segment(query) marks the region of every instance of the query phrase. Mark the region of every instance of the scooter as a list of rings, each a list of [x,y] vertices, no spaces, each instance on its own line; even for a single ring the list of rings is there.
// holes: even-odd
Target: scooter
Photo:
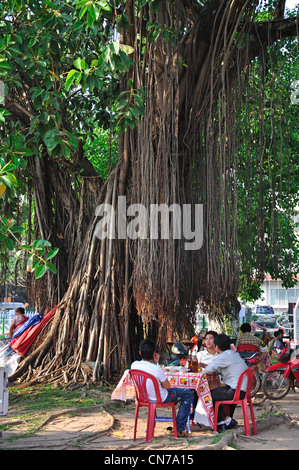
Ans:
[[[180,341],[178,341],[172,346],[171,351],[171,355],[169,359],[168,366],[185,366],[187,362],[189,354],[189,348]],[[190,340],[191,356],[195,355],[200,349],[202,344],[202,340],[199,336],[195,336]]]
[[[295,393],[295,387],[299,388],[299,357],[298,352],[291,351],[289,343],[286,343],[284,348],[281,353],[280,358],[281,362],[274,364],[267,368],[262,384],[262,388],[264,393],[269,399],[276,400],[282,399],[284,397],[288,394],[291,388]]]
[[[169,366],[178,366],[182,365],[187,361],[188,353],[188,348],[184,345],[183,345],[181,341],[177,341],[172,347],[171,350],[171,354],[168,363]]]

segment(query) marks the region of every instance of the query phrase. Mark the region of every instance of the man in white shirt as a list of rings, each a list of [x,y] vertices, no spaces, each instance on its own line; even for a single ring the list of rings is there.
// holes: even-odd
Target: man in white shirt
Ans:
[[[224,334],[220,334],[215,337],[215,344],[217,356],[206,368],[207,374],[216,372],[221,373],[223,381],[225,385],[211,390],[213,402],[220,401],[233,400],[239,377],[244,370],[247,369],[247,366],[238,353],[230,349],[230,338]],[[230,416],[227,416],[223,409],[222,405],[219,406],[217,428],[218,432],[222,432],[226,430],[235,428],[237,425],[237,421],[232,418],[235,409],[235,405],[230,405]],[[240,397],[244,399],[247,385],[247,378],[242,382]]]
[[[144,339],[139,346],[139,352],[141,356],[141,361],[134,361],[131,366],[131,369],[140,370],[148,373],[152,375],[157,379],[161,396],[163,402],[181,401],[177,416],[177,423],[178,437],[186,437],[187,435],[185,430],[191,406],[192,398],[192,390],[178,387],[170,387],[170,383],[166,377],[164,371],[158,364],[160,355],[156,353],[156,347],[154,342],[150,339]],[[154,387],[152,382],[148,380],[147,383],[147,390],[150,401],[155,402],[156,398]]]
[[[207,364],[208,364],[217,357],[217,354],[215,346],[214,339],[217,335],[218,334],[214,331],[208,331],[205,336],[204,341],[204,342],[206,349],[197,353],[198,365],[200,367],[205,368]]]

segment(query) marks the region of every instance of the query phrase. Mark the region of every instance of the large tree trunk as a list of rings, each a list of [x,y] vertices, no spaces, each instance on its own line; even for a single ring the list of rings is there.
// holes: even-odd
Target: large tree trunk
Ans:
[[[71,201],[63,182],[59,182],[54,190],[62,204],[61,218],[66,210],[70,219],[57,222],[56,232],[67,234],[67,224],[73,216],[72,226],[78,224],[78,230],[67,243],[67,276],[59,279],[63,286],[68,283],[67,291],[59,304],[55,315],[11,380],[23,374],[30,363],[30,372],[25,374],[27,380],[38,366],[44,374],[64,368],[64,380],[89,379],[83,361],[95,362],[92,380],[107,379],[112,372],[122,370],[136,356],[138,344],[145,331],[150,332],[163,345],[170,327],[181,335],[188,332],[198,301],[223,323],[228,311],[237,310],[239,264],[237,237],[237,194],[234,173],[237,167],[237,152],[238,140],[235,128],[247,75],[242,73],[256,44],[242,41],[253,32],[250,23],[256,2],[214,0],[202,8],[196,5],[196,21],[183,37],[182,32],[189,24],[191,2],[160,2],[159,12],[140,11],[140,17],[136,17],[133,0],[125,4],[131,26],[122,38],[122,43],[134,47],[134,66],[128,75],[134,80],[134,89],[145,89],[147,93],[144,116],[135,130],[128,129],[120,137],[119,162],[98,194],[94,208],[102,203],[108,204],[115,210],[116,218],[124,216],[119,206],[119,196],[126,196],[127,208],[131,204],[141,204],[150,214],[150,204],[182,207],[190,204],[193,224],[196,205],[202,204],[204,209],[202,248],[186,250],[187,237],[176,238],[171,231],[169,239],[129,237],[99,240],[99,214],[94,217],[88,227],[79,223],[81,211],[77,201]],[[153,43],[146,42],[144,56],[141,46],[141,38],[136,34],[143,30],[143,20],[159,22],[177,33],[176,41],[164,41],[161,36]],[[37,194],[39,218],[46,216],[40,209],[47,203],[47,190],[45,186]],[[45,233],[44,237],[53,240],[52,223],[47,220],[39,220],[40,227],[51,227],[51,233]],[[59,300],[63,287],[57,292],[51,291],[51,299]],[[49,177],[54,189],[56,179]],[[95,214],[90,205],[89,216]],[[38,163],[36,171],[43,172]]]
[[[49,241],[53,247],[59,247],[59,252],[55,260],[57,268],[57,276],[48,271],[46,276],[39,280],[32,280],[29,293],[39,311],[45,312],[61,301],[66,291],[74,269],[74,264],[82,245],[84,236],[90,223],[90,218],[96,204],[102,184],[102,180],[96,173],[90,163],[83,157],[80,143],[77,155],[77,161],[73,163],[65,161],[58,161],[50,158],[45,150],[41,158],[31,158],[28,165],[32,178],[35,199],[36,237]],[[76,168],[81,169],[81,185],[77,180],[74,172]]]

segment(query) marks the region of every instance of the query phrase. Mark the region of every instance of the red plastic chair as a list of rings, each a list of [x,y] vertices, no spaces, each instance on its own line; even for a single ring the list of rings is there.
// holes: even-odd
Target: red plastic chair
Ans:
[[[217,431],[217,423],[218,411],[220,404],[225,405],[229,405],[233,404],[235,405],[239,404],[242,406],[245,434],[250,437],[250,427],[248,409],[248,404],[250,409],[253,433],[253,434],[257,435],[257,432],[253,407],[251,397],[251,386],[256,367],[257,366],[252,366],[243,371],[239,378],[233,400],[227,401],[215,401],[214,406],[214,412],[215,418],[214,427],[214,431]],[[243,400],[240,397],[241,385],[246,375],[247,377],[247,385],[246,394]]]
[[[161,397],[158,382],[156,378],[152,375],[142,371],[136,370],[130,370],[130,374],[135,388],[136,396],[135,427],[134,425],[134,442],[136,439],[137,424],[138,418],[139,408],[145,405],[148,409],[148,418],[147,425],[146,438],[145,442],[149,443],[154,436],[154,432],[156,411],[157,408],[172,407],[172,417],[174,432],[174,437],[177,437],[177,432],[176,413],[175,406],[174,402],[163,403]],[[146,380],[152,380],[154,387],[157,400],[156,404],[149,401],[146,385]]]
[[[237,347],[237,352],[259,352],[259,350],[258,346],[251,344],[239,344]]]

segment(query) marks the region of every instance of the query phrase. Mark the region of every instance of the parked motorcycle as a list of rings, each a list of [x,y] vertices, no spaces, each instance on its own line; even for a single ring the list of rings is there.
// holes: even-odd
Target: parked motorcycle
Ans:
[[[202,344],[202,339],[198,336],[194,336],[188,344],[188,346],[179,341],[174,344],[171,349],[171,355],[169,359],[168,365],[175,366],[185,366],[189,355],[189,346],[190,348],[192,356],[196,354],[200,349]]]
[[[168,363],[169,366],[176,366],[183,365],[187,360],[189,350],[188,349],[185,345],[183,345],[181,341],[177,341],[172,347],[171,350],[171,354]]]
[[[276,400],[282,399],[284,397],[288,394],[291,388],[295,393],[295,387],[299,387],[299,355],[291,350],[289,343],[286,343],[284,348],[281,353],[280,358],[280,362],[272,365],[266,369],[266,372],[262,384],[262,388],[264,393],[269,399]]]

